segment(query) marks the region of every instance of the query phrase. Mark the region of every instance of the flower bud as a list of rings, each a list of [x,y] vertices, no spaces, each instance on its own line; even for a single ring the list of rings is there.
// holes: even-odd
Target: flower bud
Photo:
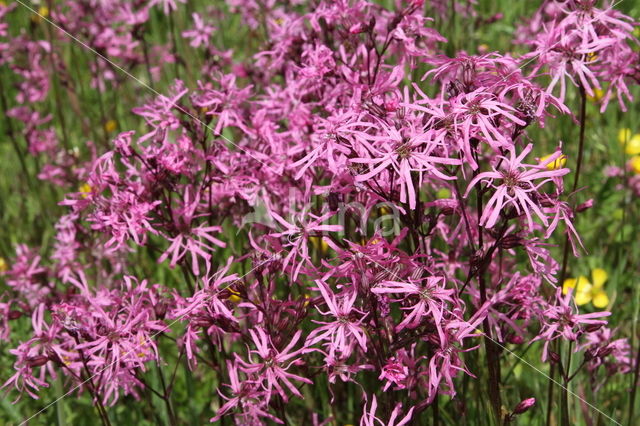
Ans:
[[[586,326],[585,325],[584,331],[587,333],[592,333],[597,331],[604,325],[601,323],[598,323],[594,324],[590,324]]]
[[[597,355],[598,357],[603,358],[609,355],[613,352],[614,348],[610,346],[609,346],[599,349],[597,353]]]
[[[555,364],[559,363],[561,360],[560,355],[557,353],[553,351],[549,351],[548,354],[549,361]]]
[[[33,368],[34,367],[39,367],[45,365],[49,360],[50,359],[46,356],[42,355],[37,355],[39,356],[28,357],[26,361],[28,366]]]
[[[516,235],[511,234],[513,235],[508,235],[504,237],[500,240],[499,246],[505,249],[509,249],[517,247],[522,246],[522,240],[523,239]]]
[[[167,305],[164,301],[160,301],[154,306],[154,310],[156,317],[157,318],[162,319],[165,317],[167,310]]]
[[[589,200],[577,206],[576,210],[577,212],[581,212],[585,211],[590,208],[593,207],[594,203],[594,201],[593,199],[589,199]]]
[[[527,411],[536,404],[536,399],[534,398],[529,398],[520,402],[514,409],[512,414],[514,415],[518,415],[526,412]]]
[[[516,344],[520,344],[524,343],[524,340],[522,336],[516,335],[512,335],[512,336],[508,338],[509,342],[509,343]]]
[[[10,310],[8,313],[8,319],[10,320],[14,320],[20,318],[23,314],[23,312],[18,310]]]
[[[328,195],[327,200],[331,211],[337,211],[339,207],[340,200],[340,196],[339,194],[334,192],[330,192]]]

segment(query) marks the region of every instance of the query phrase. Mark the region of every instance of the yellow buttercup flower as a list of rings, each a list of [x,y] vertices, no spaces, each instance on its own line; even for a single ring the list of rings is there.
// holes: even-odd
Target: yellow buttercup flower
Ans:
[[[563,286],[563,294],[567,294],[570,289],[574,289],[574,299],[577,305],[580,306],[590,303],[595,307],[599,309],[605,308],[609,303],[609,299],[603,287],[608,278],[607,272],[603,269],[599,268],[594,268],[591,274],[592,282],[589,281],[587,277],[583,276],[576,278],[569,278],[564,281]]]
[[[633,172],[637,174],[640,174],[640,155],[635,155],[637,156],[634,156],[630,159],[629,164]]]
[[[619,130],[618,135],[618,140],[620,144],[624,144],[631,138],[632,134],[631,130],[628,128],[623,128]]]
[[[636,155],[640,154],[640,134],[634,134],[628,141],[625,147],[625,153],[629,155]]]
[[[111,133],[117,129],[117,121],[112,119],[110,120],[109,120],[104,124],[104,128],[107,133]]]
[[[598,102],[602,99],[604,95],[604,91],[603,90],[598,88],[594,88],[593,93],[594,91],[594,95],[593,96],[589,95],[587,97],[590,101],[594,102]]]
[[[567,157],[564,155],[562,155],[554,161],[546,165],[547,170],[557,170],[565,166],[565,165],[567,161]],[[543,156],[539,161],[543,162],[550,158],[553,154],[549,154],[550,155]]]
[[[8,270],[8,266],[5,259],[1,257],[0,258],[0,273],[6,272]]]
[[[46,6],[40,6],[38,10],[37,14],[32,15],[31,18],[33,22],[38,23],[42,22],[43,18],[44,18],[48,17],[49,13],[49,8]]]

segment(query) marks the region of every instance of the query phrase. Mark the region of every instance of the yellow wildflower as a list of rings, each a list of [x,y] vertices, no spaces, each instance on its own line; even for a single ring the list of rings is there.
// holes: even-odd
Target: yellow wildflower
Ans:
[[[603,287],[608,278],[607,272],[604,269],[596,268],[591,271],[592,282],[589,281],[587,277],[583,276],[576,278],[569,278],[564,281],[563,286],[563,294],[567,294],[570,289],[574,289],[574,299],[577,305],[580,306],[590,303],[595,307],[599,309],[605,308],[609,303],[609,299]]]
[[[604,96],[604,92],[603,90],[598,88],[594,88],[593,93],[594,91],[594,95],[593,96],[589,95],[587,97],[590,101],[595,102],[599,102],[602,98]]]
[[[49,8],[46,6],[40,6],[37,13],[31,16],[31,20],[36,23],[38,23],[42,22],[43,18],[44,18],[48,17],[49,13]]]
[[[82,197],[85,198],[90,194],[92,190],[91,186],[87,183],[85,183],[79,187],[79,192],[83,193],[82,194]]]
[[[629,155],[636,155],[640,154],[640,134],[634,134],[628,141],[625,148],[625,153]]]
[[[629,163],[631,168],[634,173],[639,174],[640,174],[640,155],[636,155],[631,158]]]
[[[557,170],[565,166],[565,165],[567,161],[567,157],[564,155],[562,155],[554,161],[546,165],[547,170]],[[539,161],[543,162],[550,158],[553,154],[543,156]]]
[[[0,257],[0,273],[6,272],[8,270],[8,266],[6,261],[4,258]]]
[[[104,128],[107,133],[111,133],[116,130],[117,126],[117,122],[118,121],[111,119],[104,124]]]
[[[632,134],[631,130],[628,128],[621,128],[618,132],[618,140],[620,144],[624,144],[629,141],[630,137],[631,139]]]

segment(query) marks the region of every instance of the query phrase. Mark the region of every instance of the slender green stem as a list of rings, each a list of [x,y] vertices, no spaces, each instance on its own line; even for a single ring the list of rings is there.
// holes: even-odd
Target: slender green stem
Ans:
[[[499,356],[496,350],[497,349],[491,337],[491,328],[488,318],[485,318],[483,322],[485,348],[487,356],[488,378],[488,387],[489,397],[494,413],[496,424],[501,424],[502,408],[500,392],[500,375]],[[482,217],[483,206],[482,202],[482,191],[478,185],[476,191],[477,195],[476,199],[478,218],[478,243],[479,251],[483,252],[483,231],[480,225],[480,217]],[[485,269],[488,262],[482,262],[481,268],[478,272],[478,279],[480,294],[480,302],[482,306],[487,299]]]
[[[632,384],[629,404],[628,419],[628,425],[630,426],[636,423],[633,422],[634,418],[635,402],[637,388],[639,380],[640,372],[640,343],[639,343],[636,357],[635,362],[635,367],[634,371]]]
[[[573,347],[573,342],[569,341],[568,345],[567,358],[567,362],[565,370],[565,374],[563,376],[563,382],[564,386],[562,390],[561,399],[561,426],[570,426],[569,416],[569,412],[568,389],[570,379],[569,375],[571,363],[571,355]]]
[[[580,123],[579,139],[578,154],[572,191],[575,192],[578,188],[581,169],[584,156],[585,129],[586,127],[586,107],[587,99],[584,87],[580,85],[579,89],[580,101],[580,106],[579,125]],[[564,426],[569,424],[568,407],[568,395],[566,377],[562,377],[566,384],[562,390],[561,401],[561,424]],[[562,266],[560,277],[560,285],[565,282],[568,264],[569,250],[570,241],[568,232],[566,233],[564,242]],[[549,394],[551,400],[552,391],[550,387]]]

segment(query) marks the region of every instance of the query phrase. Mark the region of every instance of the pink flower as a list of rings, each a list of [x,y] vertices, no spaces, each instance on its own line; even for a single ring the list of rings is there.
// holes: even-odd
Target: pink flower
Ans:
[[[295,380],[312,385],[312,381],[304,377],[288,372],[289,369],[299,361],[296,357],[308,351],[305,347],[295,350],[293,348],[301,337],[302,331],[298,330],[285,348],[280,351],[273,346],[271,339],[261,327],[257,327],[248,331],[257,350],[249,351],[249,362],[245,362],[235,353],[236,359],[242,371],[253,376],[266,392],[266,399],[269,400],[274,388],[286,403],[289,398],[282,384],[297,397],[302,398],[302,394],[290,380]],[[251,354],[259,356],[259,361],[253,361]]]
[[[352,340],[355,339],[360,346],[363,352],[367,351],[366,333],[361,325],[363,317],[357,318],[358,315],[362,315],[364,313],[354,308],[354,304],[357,298],[357,294],[354,290],[339,298],[335,296],[329,287],[322,281],[316,279],[316,283],[329,310],[328,312],[323,312],[316,307],[322,315],[331,315],[335,317],[335,321],[328,323],[313,320],[317,324],[325,324],[320,327],[313,330],[307,339],[306,345],[310,346],[323,341],[327,341],[326,346],[329,346],[329,356],[333,357],[336,353],[346,358],[350,356],[352,348]]]
[[[479,173],[475,178],[471,180],[465,193],[466,198],[474,186],[481,182],[487,183],[488,188],[495,190],[484,208],[483,213],[480,219],[480,224],[489,229],[496,224],[501,213],[505,212],[506,207],[512,206],[519,215],[525,214],[530,232],[534,229],[531,211],[548,227],[548,220],[537,201],[538,197],[538,189],[547,182],[554,181],[570,171],[566,167],[555,170],[547,170],[546,166],[553,163],[562,155],[560,151],[557,151],[544,161],[537,165],[527,164],[521,162],[532,149],[532,144],[529,144],[517,157],[514,146],[509,148],[509,157],[497,156],[499,167],[493,166],[493,171]]]
[[[406,387],[403,382],[407,379],[409,372],[408,367],[394,357],[391,357],[383,367],[380,375],[377,379],[382,380],[387,380],[382,390],[386,392],[391,385],[395,384],[398,389],[403,389]]]
[[[329,212],[321,216],[317,216],[311,213],[302,212],[293,218],[294,224],[288,222],[273,210],[269,209],[269,213],[274,220],[285,228],[285,231],[269,234],[273,237],[285,237],[286,241],[284,246],[290,250],[283,262],[283,267],[285,270],[288,266],[292,266],[292,276],[295,281],[302,267],[306,263],[310,263],[309,250],[310,236],[319,236],[326,232],[337,232],[342,230],[342,225],[332,225],[322,224],[335,213]],[[298,258],[297,265],[290,265],[290,263],[296,262]]]
[[[358,183],[368,181],[374,178],[380,178],[390,170],[391,175],[386,176],[386,181],[393,180],[393,176],[397,176],[400,187],[400,202],[408,202],[409,208],[415,210],[417,201],[416,193],[425,178],[432,178],[446,180],[456,179],[438,170],[435,165],[459,165],[461,161],[439,153],[438,144],[434,139],[434,133],[430,131],[425,132],[418,130],[409,129],[409,135],[404,135],[398,130],[392,127],[383,126],[384,132],[381,136],[373,136],[358,141],[368,155],[350,159],[352,163],[369,165],[369,172],[356,175],[355,179]],[[414,183],[414,175],[417,176],[417,189]]]
[[[543,322],[543,326],[540,333],[531,341],[544,340],[542,360],[546,361],[548,354],[548,347],[550,342],[559,338],[565,339],[569,341],[575,341],[584,330],[583,324],[587,326],[594,326],[605,325],[606,321],[594,318],[608,317],[612,313],[602,311],[585,314],[576,314],[577,308],[573,303],[572,289],[569,290],[566,295],[562,296],[562,287],[556,289],[555,300],[557,305],[549,305],[541,314],[540,318]]]
[[[394,408],[388,422],[385,422],[376,416],[377,405],[377,400],[375,394],[374,393],[368,411],[365,404],[362,416],[360,420],[360,426],[376,426],[380,425],[393,426],[402,426],[408,424],[410,421],[415,407],[411,407],[407,413],[402,419],[397,419],[401,414],[402,404],[398,403]]]
[[[208,47],[211,36],[215,30],[215,27],[204,23],[200,15],[194,12],[192,15],[194,23],[194,27],[192,30],[184,31],[182,34],[183,37],[192,39],[190,45],[195,48],[199,47],[201,45]]]
[[[439,330],[444,311],[447,309],[447,304],[454,302],[452,297],[455,293],[455,289],[446,289],[444,285],[444,277],[429,276],[421,279],[416,279],[417,283],[411,282],[385,281],[370,290],[376,294],[402,294],[410,300],[410,296],[414,296],[417,301],[412,306],[401,308],[405,310],[410,311],[397,326],[398,331],[406,327],[413,328],[417,327],[424,317],[432,317]]]

